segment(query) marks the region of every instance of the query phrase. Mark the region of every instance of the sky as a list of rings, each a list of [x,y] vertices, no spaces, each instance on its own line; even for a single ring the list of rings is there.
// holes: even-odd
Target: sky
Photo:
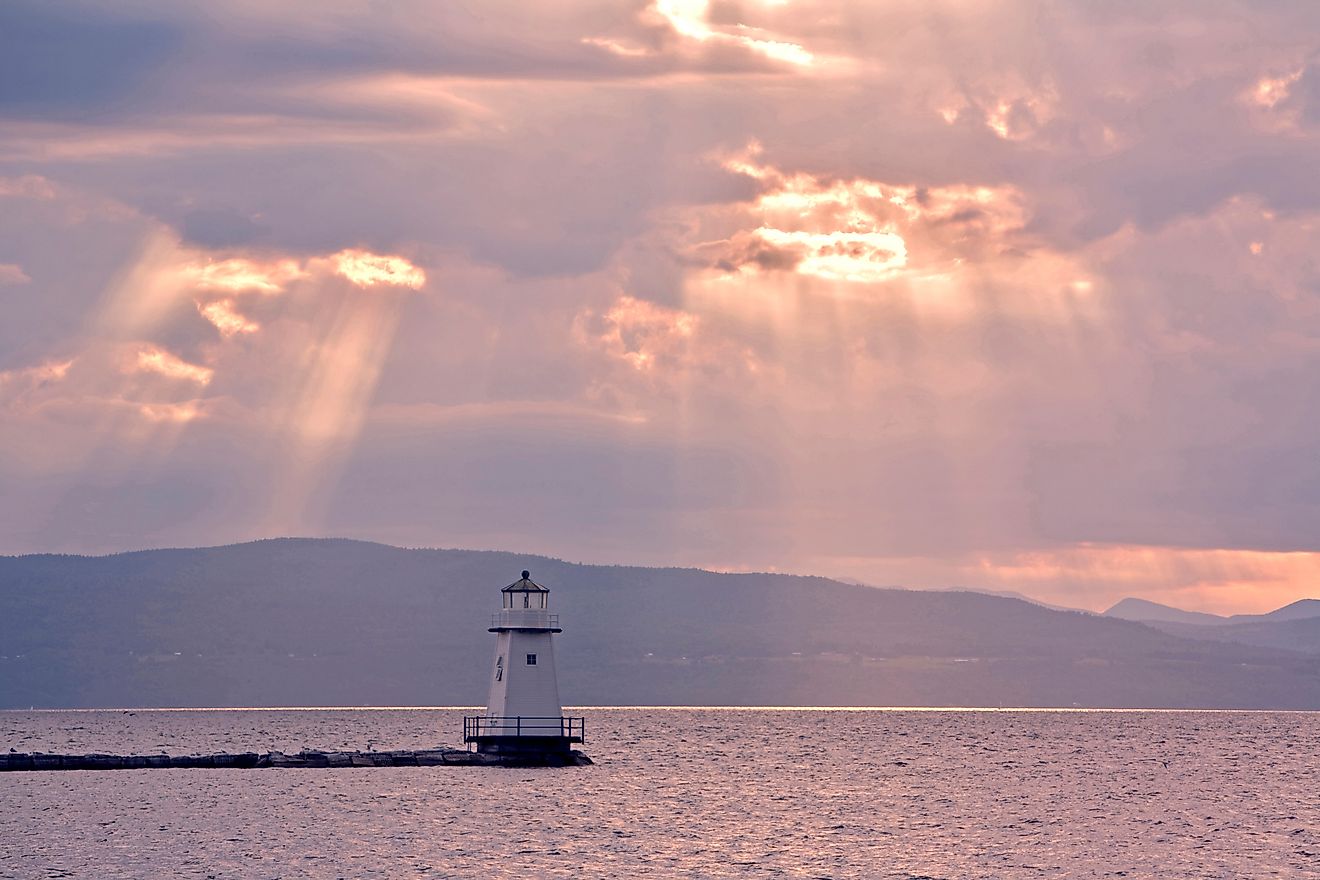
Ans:
[[[1011,590],[1096,611],[1129,594],[1215,613],[1260,612],[1320,591],[1320,7],[1312,2],[838,2],[683,0],[516,2],[9,0],[0,4],[0,553],[103,552],[293,535],[356,537],[407,546],[509,549],[579,561],[819,574],[883,585]]]

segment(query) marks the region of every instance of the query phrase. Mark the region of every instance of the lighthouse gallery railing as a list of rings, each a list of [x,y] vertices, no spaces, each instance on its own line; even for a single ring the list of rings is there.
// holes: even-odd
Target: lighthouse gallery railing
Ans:
[[[522,628],[559,630],[559,614],[538,610],[513,609],[501,611],[491,615],[490,629],[517,629]]]
[[[464,741],[470,742],[483,737],[506,736],[556,736],[579,742],[585,742],[585,717],[491,716],[464,716]]]

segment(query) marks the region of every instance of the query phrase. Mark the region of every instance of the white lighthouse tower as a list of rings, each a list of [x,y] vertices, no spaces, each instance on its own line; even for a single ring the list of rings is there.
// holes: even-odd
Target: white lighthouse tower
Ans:
[[[489,631],[497,634],[495,658],[491,671],[486,714],[464,718],[464,739],[482,752],[523,754],[568,753],[572,743],[583,742],[584,719],[564,717],[558,690],[552,637],[561,631],[557,615],[548,611],[548,589],[532,581],[528,571],[522,571],[520,579],[501,590],[501,610],[492,617]]]

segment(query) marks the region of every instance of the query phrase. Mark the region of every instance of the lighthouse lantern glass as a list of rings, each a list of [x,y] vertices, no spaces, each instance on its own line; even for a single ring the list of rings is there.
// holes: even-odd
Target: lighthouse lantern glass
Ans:
[[[506,610],[544,610],[548,608],[548,591],[542,590],[507,590],[502,595],[502,607]]]

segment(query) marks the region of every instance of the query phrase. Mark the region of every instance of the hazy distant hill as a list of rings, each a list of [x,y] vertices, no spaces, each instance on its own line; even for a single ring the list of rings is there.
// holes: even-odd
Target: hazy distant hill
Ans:
[[[1320,599],[1303,599],[1265,614],[1223,616],[1187,611],[1135,598],[1126,598],[1105,612],[1105,616],[1140,621],[1161,631],[1180,637],[1320,654]]]
[[[1320,599],[1302,599],[1264,614],[1242,614],[1224,616],[1201,612],[1193,612],[1139,598],[1129,597],[1121,600],[1102,614],[1106,616],[1135,621],[1205,625],[1214,626],[1254,623],[1286,622],[1320,617]]]
[[[1228,623],[1228,618],[1222,616],[1201,612],[1193,612],[1139,598],[1129,597],[1121,600],[1102,614],[1108,617],[1144,622],[1176,623],[1196,625],[1214,625]]]
[[[1305,618],[1208,626],[1192,624],[1164,623],[1155,622],[1149,625],[1169,634],[1182,637],[1320,654],[1320,617]]]
[[[205,549],[148,551],[104,557],[32,556],[0,559],[0,706],[480,704],[484,699],[493,638],[485,630],[499,590],[525,568],[548,587],[565,629],[558,642],[562,693],[569,703],[650,704],[1320,707],[1320,657],[1175,637],[1140,624],[974,593],[883,590],[806,577],[580,565],[517,554],[455,550],[406,550],[356,541],[289,539]]]
[[[1320,616],[1320,599],[1307,598],[1296,601],[1266,614],[1258,615],[1234,615],[1226,619],[1230,623],[1267,622],[1282,622],[1316,618]]]

